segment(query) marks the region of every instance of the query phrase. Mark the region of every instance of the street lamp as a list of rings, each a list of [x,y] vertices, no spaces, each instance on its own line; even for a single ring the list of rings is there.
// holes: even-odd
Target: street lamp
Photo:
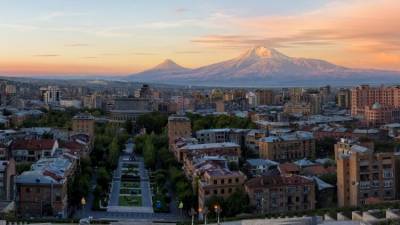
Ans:
[[[191,208],[190,214],[192,218],[191,225],[194,225],[194,218],[197,213],[196,212],[194,208]]]
[[[86,200],[83,196],[81,199],[82,211],[82,217],[84,217],[84,209],[86,204]]]
[[[222,211],[221,207],[218,205],[214,205],[214,210],[217,215],[217,224],[220,225],[220,214]]]
[[[207,215],[209,212],[208,208],[203,208],[205,209],[199,208],[199,213],[202,213],[204,216],[204,225],[208,224],[207,223]]]

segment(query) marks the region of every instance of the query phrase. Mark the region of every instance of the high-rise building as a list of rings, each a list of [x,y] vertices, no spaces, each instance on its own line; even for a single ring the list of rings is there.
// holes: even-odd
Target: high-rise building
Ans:
[[[381,202],[395,200],[397,187],[396,186],[396,166],[397,156],[392,152],[374,152],[373,143],[360,143],[346,139],[341,139],[335,146],[335,155],[337,167],[337,190],[338,206],[342,207],[359,206]]]
[[[52,105],[58,105],[60,104],[61,96],[61,92],[58,86],[50,86],[46,87],[40,88],[42,100],[45,104]]]
[[[260,89],[256,90],[255,92],[257,100],[257,105],[272,105],[274,102],[274,94],[272,90]]]
[[[83,97],[83,106],[84,108],[93,109],[101,109],[103,106],[103,100],[101,96],[97,94],[91,94],[93,95],[88,95]]]
[[[351,113],[353,116],[360,115],[364,114],[365,107],[371,107],[373,104],[378,103],[382,106],[386,106],[396,108],[400,108],[400,87],[396,86],[388,87],[381,86],[377,87],[371,87],[368,85],[362,85],[351,89]]]
[[[350,109],[351,105],[351,91],[348,89],[340,89],[337,94],[337,103],[338,107],[348,109]]]

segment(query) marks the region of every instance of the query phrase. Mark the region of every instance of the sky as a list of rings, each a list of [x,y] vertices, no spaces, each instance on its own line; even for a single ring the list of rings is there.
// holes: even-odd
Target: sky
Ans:
[[[323,59],[344,66],[358,68],[370,68],[390,70],[400,70],[400,0],[211,0],[38,0],[0,0],[0,75],[22,76],[31,75],[123,75],[138,72],[157,65],[166,58],[171,59],[185,67],[194,68],[236,57],[250,47],[263,46],[274,48],[289,56]]]

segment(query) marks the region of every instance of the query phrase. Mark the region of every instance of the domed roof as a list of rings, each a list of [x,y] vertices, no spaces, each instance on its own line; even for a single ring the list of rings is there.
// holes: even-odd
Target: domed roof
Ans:
[[[381,105],[377,102],[372,105],[372,109],[380,109],[381,107]]]

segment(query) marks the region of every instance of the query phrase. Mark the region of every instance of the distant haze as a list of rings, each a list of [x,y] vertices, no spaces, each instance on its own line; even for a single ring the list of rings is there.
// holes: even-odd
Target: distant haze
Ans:
[[[55,76],[59,77],[86,76],[120,76],[143,71],[168,58],[187,68],[197,68],[235,57],[253,46],[268,46],[294,58],[300,57],[322,59],[335,64],[351,68],[390,70],[400,71],[400,0],[249,0],[243,1],[221,0],[201,0],[189,1],[167,0],[130,1],[90,0],[79,1],[63,0],[36,0],[18,1],[0,1],[0,76]],[[248,67],[244,73],[248,74],[252,68]],[[234,76],[241,76],[241,72],[235,72]],[[257,64],[257,70],[264,66]],[[209,71],[214,72],[209,66]]]
[[[273,86],[292,85],[309,86],[327,84],[348,85],[362,83],[382,83],[386,82],[390,83],[395,82],[400,78],[400,72],[366,69],[354,69],[336,65],[323,60],[291,57],[287,56],[272,48],[260,46],[251,48],[236,58],[218,63],[194,69],[185,68],[168,59],[151,69],[135,74],[128,76],[125,80],[140,82],[199,85],[228,86],[253,86],[266,85]]]

